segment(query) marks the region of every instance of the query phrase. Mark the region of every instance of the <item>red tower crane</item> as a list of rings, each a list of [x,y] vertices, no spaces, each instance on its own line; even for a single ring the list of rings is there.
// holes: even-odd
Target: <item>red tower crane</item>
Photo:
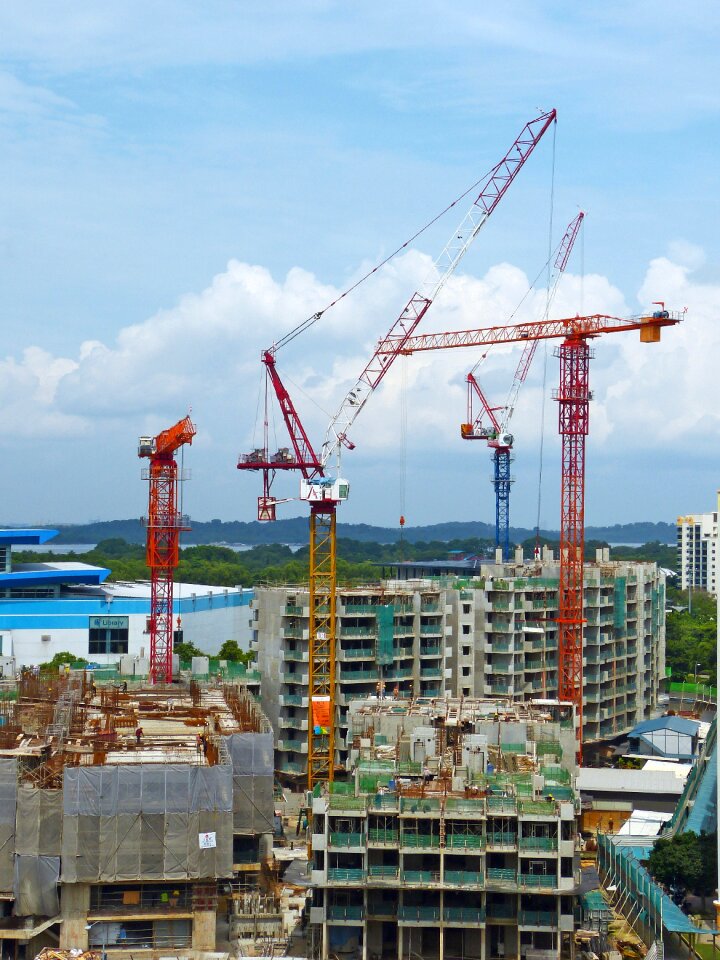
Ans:
[[[150,637],[150,683],[170,683],[172,681],[174,571],[178,565],[180,532],[189,529],[187,519],[178,510],[178,469],[174,454],[185,444],[191,444],[197,430],[188,416],[155,437],[140,437],[137,456],[149,459],[149,467],[142,475],[149,480],[149,502],[147,524],[146,562],[151,572],[151,604],[147,627]]]
[[[391,339],[397,348],[393,357],[376,350],[330,422],[320,456],[315,453],[287,391],[278,375],[275,362],[276,350],[284,341],[261,355],[266,369],[266,398],[268,380],[278,400],[292,447],[269,453],[266,412],[263,446],[239,458],[238,469],[262,471],[264,492],[258,499],[258,520],[274,520],[276,500],[270,492],[277,470],[299,470],[302,476],[300,498],[310,503],[310,552],[309,575],[310,610],[309,639],[309,675],[311,714],[308,725],[308,785],[311,790],[319,782],[334,779],[336,547],[336,508],[349,494],[347,481],[325,475],[330,459],[343,448],[354,449],[346,433],[389,369],[395,357],[417,327],[548,128],[556,119],[555,109],[528,122],[500,162],[484,177],[475,200],[433,265],[429,276],[408,302],[382,342]]]
[[[626,319],[603,315],[596,315],[445,333],[433,333],[407,338],[400,348],[392,339],[378,344],[378,352],[391,357],[397,354],[458,347],[535,341],[559,338],[563,341],[557,351],[560,362],[560,385],[555,397],[559,405],[559,431],[562,441],[561,519],[558,631],[558,694],[560,699],[574,703],[578,720],[578,737],[582,731],[583,685],[582,659],[583,626],[585,439],[589,430],[589,362],[592,356],[588,341],[597,336],[610,333],[639,330],[641,342],[651,343],[660,341],[662,327],[673,325],[683,319],[681,314],[671,314],[660,301],[659,309],[648,315]]]

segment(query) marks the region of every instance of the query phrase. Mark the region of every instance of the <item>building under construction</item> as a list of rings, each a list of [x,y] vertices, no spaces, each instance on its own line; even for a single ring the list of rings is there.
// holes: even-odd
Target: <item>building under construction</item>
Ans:
[[[580,881],[575,717],[573,704],[547,700],[501,705],[496,700],[424,698],[403,701],[387,698],[353,702],[350,707],[350,781],[316,789],[312,804],[313,904],[311,915],[317,955],[381,960],[510,957],[544,960],[573,956],[574,905]]]
[[[350,743],[349,710],[353,701],[382,692],[399,698],[445,696],[518,700],[558,696],[559,564],[547,547],[541,561],[524,560],[520,549],[513,563],[478,561],[474,558],[390,565],[394,578],[356,588],[338,588],[336,604],[335,758],[338,768],[346,764]],[[594,563],[585,563],[584,609],[583,740],[587,743],[615,737],[655,714],[665,669],[664,576],[655,563],[615,562],[601,549]],[[276,767],[282,775],[305,777],[308,750],[310,601],[307,587],[257,587],[253,600],[253,647],[257,652],[264,707],[277,735]]]
[[[123,683],[97,685],[85,671],[47,677],[26,670],[0,703],[2,722],[0,728],[0,936],[4,957],[33,957],[42,945],[76,948],[97,947],[110,954],[214,950],[219,880],[224,891],[240,876],[253,878],[269,852],[273,827],[273,739],[270,726],[254,700],[240,686],[191,683],[146,687]]]

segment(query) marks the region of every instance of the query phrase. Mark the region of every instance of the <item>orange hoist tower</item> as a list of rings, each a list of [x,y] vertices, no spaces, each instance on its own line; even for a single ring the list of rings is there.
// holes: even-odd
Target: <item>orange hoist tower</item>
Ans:
[[[371,395],[376,390],[395,359],[376,350],[330,422],[320,453],[316,453],[276,369],[276,353],[306,325],[302,324],[264,353],[261,358],[266,370],[266,398],[269,381],[279,404],[292,446],[271,453],[268,444],[268,416],[266,408],[263,446],[239,458],[237,469],[259,471],[263,476],[263,494],[258,499],[258,520],[274,520],[277,501],[270,490],[277,471],[293,470],[301,472],[300,498],[310,505],[309,624],[309,675],[310,697],[308,729],[308,789],[334,778],[335,685],[336,512],[338,504],[349,497],[349,484],[338,475],[327,475],[342,449],[354,449],[347,432]],[[381,343],[393,340],[396,356],[442,290],[540,140],[556,119],[555,109],[529,120],[504,156],[476,186],[477,192],[467,213],[432,266],[431,271],[395,321]]]
[[[143,478],[149,480],[149,504],[146,524],[147,530],[146,561],[151,573],[151,602],[147,628],[150,638],[150,683],[171,683],[172,677],[174,572],[178,564],[180,532],[189,529],[187,519],[178,510],[178,469],[174,454],[185,444],[191,444],[197,430],[188,415],[172,427],[154,437],[139,438],[138,457],[150,459],[149,469],[143,471]]]
[[[683,315],[667,311],[662,302],[657,302],[658,309],[649,314],[627,319],[598,315],[443,333],[418,335],[408,338],[400,349],[405,354],[422,351],[468,346],[480,346],[558,338],[563,341],[557,351],[560,362],[560,385],[555,397],[558,403],[560,433],[562,443],[561,520],[558,631],[558,697],[574,703],[578,720],[578,755],[581,741],[583,698],[583,610],[585,441],[589,431],[589,362],[592,356],[589,340],[604,334],[638,330],[641,342],[659,342],[662,328],[678,323]],[[398,342],[389,339],[377,349],[390,358],[398,353]]]

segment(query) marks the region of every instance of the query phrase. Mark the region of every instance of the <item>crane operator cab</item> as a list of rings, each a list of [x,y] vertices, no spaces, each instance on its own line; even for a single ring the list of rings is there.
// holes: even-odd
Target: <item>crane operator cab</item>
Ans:
[[[300,499],[311,502],[339,502],[349,499],[349,484],[347,480],[339,478],[323,477],[306,480],[301,480]]]
[[[151,437],[140,437],[138,443],[138,457],[151,457],[155,452],[155,440]]]

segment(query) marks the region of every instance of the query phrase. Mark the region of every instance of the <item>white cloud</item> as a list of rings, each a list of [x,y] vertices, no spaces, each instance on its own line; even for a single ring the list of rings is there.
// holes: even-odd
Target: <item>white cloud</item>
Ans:
[[[298,267],[278,281],[262,267],[232,261],[201,293],[184,295],[175,307],[121,330],[114,344],[91,339],[80,345],[76,357],[54,357],[36,346],[0,362],[5,444],[10,447],[19,439],[84,438],[84,450],[115,449],[123,471],[130,469],[135,436],[160,430],[192,408],[202,452],[191,455],[205,465],[203,501],[227,500],[238,487],[232,468],[234,454],[259,442],[263,425],[260,351],[339,292]],[[688,306],[687,320],[665,331],[660,345],[640,344],[635,333],[597,338],[590,378],[595,397],[590,418],[593,457],[654,457],[714,451],[720,434],[716,371],[720,340],[715,321],[720,305],[720,287],[694,283],[691,269],[661,257],[651,263],[638,295],[640,304],[663,298],[671,308]],[[413,250],[396,260],[376,283],[368,283],[278,354],[278,367],[314,442],[320,445],[328,419],[369,358],[377,337],[386,331],[428,269],[430,258]],[[458,458],[460,422],[465,419],[465,375],[478,358],[479,350],[452,350],[414,355],[395,364],[351,431],[357,452],[345,455],[344,472],[361,477],[375,464],[398,461],[403,390],[407,404],[407,443],[409,455],[432,460]],[[451,280],[426,317],[421,330],[466,329],[504,321],[522,295],[526,281],[521,271],[509,264],[497,264],[479,278],[466,273]],[[564,276],[551,316],[569,316],[579,312],[581,296],[586,310],[623,316],[634,312],[605,276]],[[542,353],[540,349],[516,410],[512,430],[526,457],[537,449],[542,392]],[[505,347],[492,351],[478,375],[492,402],[504,401],[520,351]],[[547,456],[555,463],[557,446],[556,410],[549,393],[557,382],[557,361],[549,351],[545,395]],[[514,319],[535,320],[544,314],[544,291],[530,294]],[[273,444],[287,445],[281,417],[275,412]],[[102,472],[102,460],[94,459],[94,473]]]

